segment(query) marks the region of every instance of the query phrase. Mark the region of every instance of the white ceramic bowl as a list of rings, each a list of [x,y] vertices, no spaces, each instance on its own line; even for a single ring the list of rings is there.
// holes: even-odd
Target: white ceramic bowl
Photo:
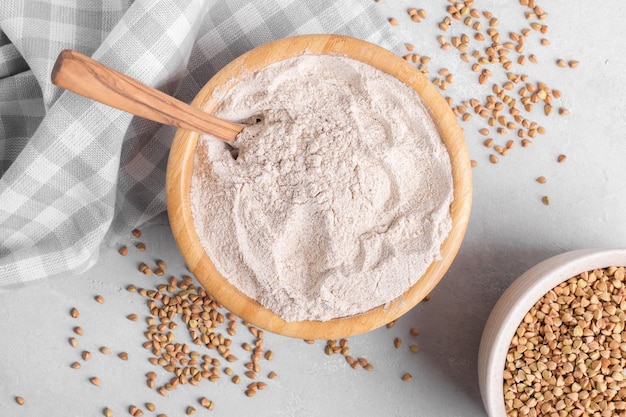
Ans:
[[[512,339],[524,316],[541,297],[560,283],[585,271],[613,266],[626,266],[626,249],[582,249],[559,254],[536,265],[517,278],[503,294],[494,307],[486,323],[482,336],[479,350],[478,365],[479,386],[483,402],[489,417],[506,417],[503,387],[503,375],[507,353]]]

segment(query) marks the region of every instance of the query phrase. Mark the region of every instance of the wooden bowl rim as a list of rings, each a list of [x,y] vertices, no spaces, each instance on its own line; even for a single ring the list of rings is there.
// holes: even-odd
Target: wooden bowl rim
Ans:
[[[466,231],[470,213],[472,196],[471,170],[468,152],[461,128],[449,105],[433,84],[418,70],[400,57],[381,47],[363,40],[341,35],[300,35],[274,41],[257,47],[233,60],[208,81],[192,101],[191,105],[210,112],[218,101],[212,95],[216,88],[230,88],[241,77],[271,63],[305,54],[334,54],[354,59],[371,65],[394,76],[411,87],[419,94],[432,117],[451,158],[453,182],[453,201],[451,205],[452,228],[441,246],[441,260],[432,263],[414,285],[403,294],[390,302],[360,314],[326,321],[308,321],[288,322],[242,293],[219,273],[205,252],[194,227],[189,194],[195,151],[200,134],[179,128],[174,137],[168,160],[166,179],[167,208],[173,235],[189,269],[208,292],[223,306],[244,320],[260,328],[282,335],[305,339],[332,339],[351,336],[372,330],[395,320],[411,309],[427,296],[444,275],[458,251]]]

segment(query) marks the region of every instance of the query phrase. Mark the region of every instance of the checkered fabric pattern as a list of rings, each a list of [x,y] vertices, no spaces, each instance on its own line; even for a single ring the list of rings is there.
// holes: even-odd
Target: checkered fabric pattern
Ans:
[[[164,188],[167,157],[174,129],[138,118],[59,89],[50,83],[50,73],[58,54],[65,48],[75,49],[188,103],[214,73],[234,58],[256,46],[286,36],[311,33],[337,33],[364,39],[399,53],[402,45],[390,34],[386,20],[379,15],[372,0],[150,0],[1,0],[0,5],[0,288],[9,289],[40,278],[81,272],[93,265],[100,250],[166,209]]]

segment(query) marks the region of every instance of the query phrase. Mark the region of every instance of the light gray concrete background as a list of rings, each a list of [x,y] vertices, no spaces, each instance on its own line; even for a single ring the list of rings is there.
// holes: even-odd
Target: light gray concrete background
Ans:
[[[490,150],[481,145],[484,138],[477,132],[485,122],[463,123],[471,156],[479,165],[473,169],[474,197],[470,224],[459,255],[429,301],[420,304],[389,329],[383,328],[349,339],[352,356],[366,357],[374,366],[374,371],[352,370],[340,356],[326,356],[323,341],[309,345],[300,340],[267,334],[265,346],[276,354],[273,362],[263,362],[263,374],[273,369],[279,376],[253,398],[244,396],[244,384],[234,385],[225,378],[216,383],[203,382],[199,387],[185,386],[163,397],[146,386],[144,374],[154,368],[146,361],[150,353],[142,348],[147,311],[144,299],[123,289],[130,283],[149,288],[165,279],[138,273],[137,264],[161,258],[167,261],[169,274],[181,274],[186,271],[168,226],[162,219],[143,229],[147,252],[133,251],[123,258],[112,248],[104,252],[95,267],[81,275],[37,283],[26,288],[0,294],[0,416],[98,416],[107,405],[119,416],[128,415],[128,406],[135,403],[149,415],[143,404],[149,401],[157,405],[156,413],[180,417],[188,404],[198,408],[196,415],[233,416],[320,416],[324,415],[381,416],[485,417],[477,384],[477,353],[483,325],[499,296],[515,278],[534,264],[558,253],[577,248],[626,246],[626,121],[625,110],[626,57],[621,22],[626,6],[621,0],[575,2],[559,0],[537,2],[550,14],[543,23],[549,25],[549,47],[539,45],[540,35],[534,32],[527,41],[526,52],[536,54],[540,63],[513,67],[512,71],[528,74],[530,82],[542,81],[564,93],[554,104],[571,110],[569,117],[545,116],[537,109],[530,117],[546,127],[548,133],[535,139],[532,146],[522,149],[514,134],[515,148],[495,166],[487,161]],[[456,78],[445,93],[457,103],[474,97],[482,100],[490,91],[476,84],[477,75],[458,56],[457,50],[443,51],[436,40],[448,1],[380,0],[381,12],[400,21],[394,30],[403,39],[415,45],[415,52],[431,57],[431,77],[441,68],[448,68]],[[529,26],[517,1],[493,0],[478,3],[500,19],[499,29],[503,37]],[[424,8],[429,16],[421,23],[412,22],[405,11],[410,7]],[[244,354],[238,346],[253,339],[242,329],[233,339],[235,353]],[[91,350],[92,358],[76,371],[69,366],[85,350]],[[581,61],[577,69],[559,69],[554,62],[559,58]],[[75,349],[67,342],[76,324],[85,329]],[[197,400],[205,395],[216,403],[212,413],[201,408]],[[450,33],[472,32],[457,21]],[[123,350],[129,353],[129,361],[120,361],[114,354]],[[115,353],[107,357],[97,351],[104,344]],[[27,403],[20,407],[13,401],[16,394],[24,397]],[[94,387],[87,379],[98,375],[102,386]],[[76,306],[82,314],[73,320],[68,311]],[[504,72],[493,66],[494,79],[502,79]],[[106,298],[105,304],[97,304],[93,298],[98,293]],[[135,323],[124,318],[133,312],[141,318]],[[400,381],[406,371],[414,375],[411,382]],[[395,337],[404,339],[398,350],[392,345]],[[420,328],[420,336],[409,336],[411,327]],[[417,354],[409,351],[411,342],[420,346]],[[244,370],[242,361],[231,367],[240,373]],[[550,205],[541,204],[541,196],[550,196]],[[559,153],[567,156],[565,163],[556,163]],[[545,185],[534,180],[542,175],[548,179]],[[159,370],[159,379],[168,375]]]

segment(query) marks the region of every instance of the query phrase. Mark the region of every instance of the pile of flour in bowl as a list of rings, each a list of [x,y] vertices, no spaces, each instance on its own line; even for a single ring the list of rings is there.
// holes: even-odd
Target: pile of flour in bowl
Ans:
[[[416,92],[390,75],[353,59],[327,55],[305,55],[274,64],[250,75],[224,94],[215,114],[224,119],[253,123],[238,136],[234,149],[211,137],[203,136],[198,144],[190,194],[194,224],[203,246],[219,272],[238,289],[287,321],[325,320],[358,314],[392,301],[416,282],[433,261],[440,259],[440,246],[451,229],[450,207],[453,191],[450,158],[429,114]]]

